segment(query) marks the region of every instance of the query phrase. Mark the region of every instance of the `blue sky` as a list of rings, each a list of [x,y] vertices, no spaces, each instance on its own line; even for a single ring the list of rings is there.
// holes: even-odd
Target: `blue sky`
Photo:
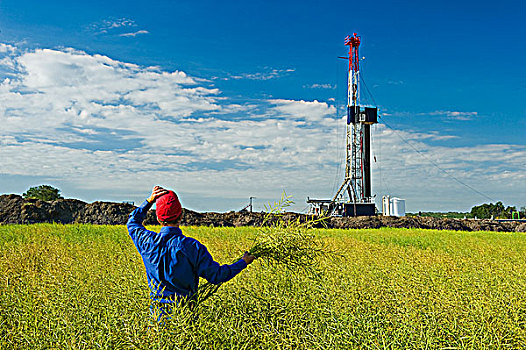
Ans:
[[[526,100],[525,35],[526,5],[518,1],[485,2],[465,1],[425,2],[263,1],[240,2],[184,1],[127,2],[0,1],[0,193],[22,193],[30,186],[46,182],[62,189],[64,196],[87,200],[140,201],[156,183],[178,190],[187,208],[222,211],[239,209],[254,195],[257,210],[286,191],[296,199],[296,211],[305,209],[305,197],[330,198],[341,182],[344,134],[343,110],[346,96],[346,62],[336,58],[346,54],[343,38],[355,31],[362,37],[361,72],[370,94],[362,87],[362,103],[378,104],[383,121],[374,128],[373,192],[380,198],[386,193],[406,199],[407,210],[468,210],[479,203],[501,200],[505,205],[526,206]]]

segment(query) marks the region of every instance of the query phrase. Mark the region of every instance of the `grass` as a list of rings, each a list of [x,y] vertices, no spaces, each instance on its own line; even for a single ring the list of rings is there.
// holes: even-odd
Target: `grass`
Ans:
[[[321,229],[308,231],[340,257],[320,257],[317,267],[323,273],[320,279],[307,278],[302,271],[266,263],[259,259],[237,277],[222,286],[214,296],[201,305],[197,317],[179,309],[163,328],[150,324],[148,291],[142,262],[123,226],[37,224],[0,226],[0,349],[362,349],[526,349],[526,235],[520,233],[462,232],[404,229],[348,230]],[[219,262],[230,262],[252,246],[257,233],[255,228],[226,228],[184,227],[183,232],[202,241]]]

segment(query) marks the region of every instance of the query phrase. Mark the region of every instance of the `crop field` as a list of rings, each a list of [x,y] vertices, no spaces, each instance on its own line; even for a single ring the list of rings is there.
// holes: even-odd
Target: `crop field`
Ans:
[[[318,275],[312,275],[278,264],[269,264],[261,257],[192,312],[184,308],[175,309],[171,320],[161,326],[150,320],[148,287],[142,262],[123,226],[37,224],[31,225],[0,226],[0,349],[486,349],[526,349],[526,235],[521,233],[463,232],[405,229],[337,230],[320,229],[312,232],[332,252],[318,261]],[[203,242],[218,262],[229,263],[250,247],[255,234],[255,228],[229,228],[183,227],[184,233]]]

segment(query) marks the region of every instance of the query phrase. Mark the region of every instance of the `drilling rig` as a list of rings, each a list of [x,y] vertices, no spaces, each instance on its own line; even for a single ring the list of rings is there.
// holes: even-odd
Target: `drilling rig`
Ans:
[[[372,193],[371,178],[371,125],[377,123],[377,107],[360,106],[359,101],[360,88],[359,90],[360,76],[359,64],[360,62],[359,49],[361,38],[354,32],[352,36],[345,37],[345,45],[349,47],[348,57],[340,57],[348,60],[347,116],[346,131],[346,149],[345,174],[343,182],[332,199],[307,199],[307,203],[311,204],[310,214],[319,214],[323,213],[338,216],[369,216],[376,215],[376,209]]]

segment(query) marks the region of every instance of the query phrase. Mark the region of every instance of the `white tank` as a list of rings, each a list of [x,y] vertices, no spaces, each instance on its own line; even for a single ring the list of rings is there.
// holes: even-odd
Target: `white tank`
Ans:
[[[406,200],[394,197],[390,199],[390,215],[392,216],[396,216],[400,217],[401,216],[405,216],[405,201]]]
[[[390,196],[388,195],[382,197],[382,212],[383,216],[390,216]]]
[[[392,197],[388,195],[382,196],[382,216],[405,216],[405,200],[396,197]]]

